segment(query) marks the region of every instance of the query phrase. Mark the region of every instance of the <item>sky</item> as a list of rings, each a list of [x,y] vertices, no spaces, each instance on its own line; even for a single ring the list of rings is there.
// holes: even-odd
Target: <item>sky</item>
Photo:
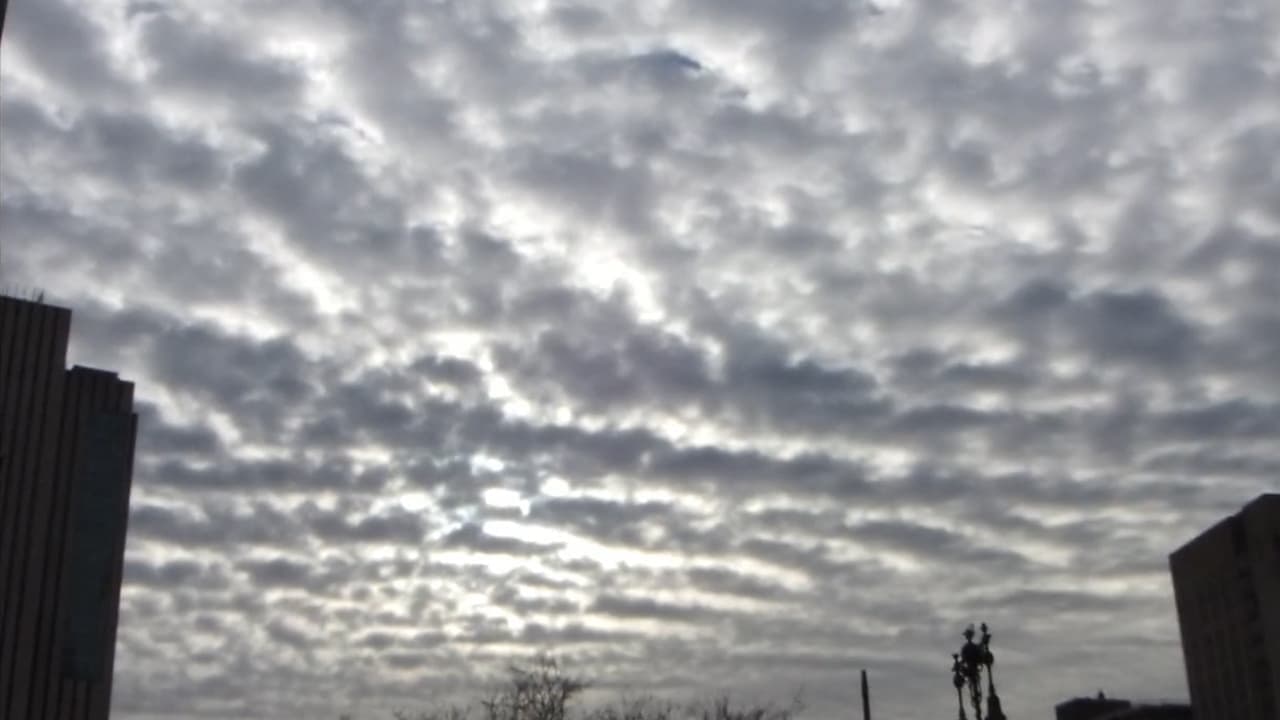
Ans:
[[[1054,703],[1080,694],[1186,699],[1168,553],[1280,479],[1280,5],[1266,0],[1126,2],[739,0],[475,0],[121,1],[13,0],[0,54],[0,282],[75,309],[69,362],[113,369],[135,383],[140,419],[112,702],[119,719],[388,717],[385,710],[475,696],[512,660],[550,651],[596,684],[595,697],[650,692],[679,699],[716,692],[784,702],[800,689],[814,720],[852,717],[859,669],[868,668],[877,716],[913,720],[953,716],[950,662],[968,622],[991,622],[1004,708],[1016,717],[1049,717]]]

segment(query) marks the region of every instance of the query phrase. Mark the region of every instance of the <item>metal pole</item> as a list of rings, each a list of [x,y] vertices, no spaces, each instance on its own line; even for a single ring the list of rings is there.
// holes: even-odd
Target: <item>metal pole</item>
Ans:
[[[861,672],[861,694],[863,714],[863,720],[871,720],[867,672],[864,668]]]

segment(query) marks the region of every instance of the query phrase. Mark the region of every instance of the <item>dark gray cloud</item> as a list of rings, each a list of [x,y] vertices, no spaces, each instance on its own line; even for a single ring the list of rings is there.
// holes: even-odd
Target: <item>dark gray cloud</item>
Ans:
[[[298,102],[303,83],[303,69],[259,52],[236,33],[221,30],[202,23],[194,15],[172,15],[162,12],[136,15],[139,48],[152,69],[148,80],[156,86],[194,95],[197,100],[227,103],[285,106]]]
[[[665,622],[693,622],[712,618],[716,613],[707,608],[703,608],[693,605],[683,605],[646,598],[632,598],[621,596],[607,595],[599,598],[594,602],[591,609],[600,614],[627,619],[655,620]]]
[[[116,369],[137,383],[141,420],[117,664],[116,714],[124,718],[363,716],[482,688],[512,655],[560,649],[609,689],[809,691],[815,718],[846,715],[853,671],[871,666],[885,714],[918,719],[949,711],[943,667],[963,625],[984,618],[996,624],[1010,703],[1025,715],[1094,688],[1143,697],[1184,695],[1165,557],[1193,533],[1275,482],[1280,421],[1280,179],[1273,161],[1280,133],[1272,82],[1280,15],[1262,1],[1166,10],[1117,2],[1011,12],[990,2],[677,2],[649,8],[626,3],[119,3],[13,2],[0,62],[0,284],[33,285],[75,309],[71,361]]]
[[[171,589],[178,588],[196,588],[211,589],[224,588],[229,585],[229,579],[215,567],[209,567],[195,561],[179,560],[155,564],[134,560],[127,563],[124,570],[125,581],[131,585]]]
[[[13,4],[14,23],[22,22],[22,30],[5,34],[7,43],[16,43],[21,54],[36,66],[41,74],[53,81],[55,88],[63,92],[82,93],[104,99],[120,99],[117,93],[128,93],[129,89],[115,71],[115,64],[108,47],[108,39],[105,29],[93,15],[81,12],[71,4],[56,0],[48,3]]]
[[[225,503],[204,503],[199,509],[137,503],[131,508],[130,521],[131,531],[140,537],[174,543],[186,547],[203,547],[220,548],[229,545],[263,545],[286,547],[299,540],[301,532],[298,522],[288,514],[264,503],[233,505]]]
[[[264,588],[275,586],[307,586],[313,579],[313,570],[310,563],[281,557],[267,560],[249,561],[242,563],[239,569],[249,577],[256,586]]]

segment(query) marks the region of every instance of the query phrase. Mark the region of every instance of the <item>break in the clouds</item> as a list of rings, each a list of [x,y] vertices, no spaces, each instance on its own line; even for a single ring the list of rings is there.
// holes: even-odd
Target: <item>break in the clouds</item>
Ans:
[[[6,24],[0,78],[0,212],[4,283],[38,287],[75,310],[72,361],[112,368],[138,383],[142,414],[113,702],[120,718],[383,716],[383,709],[472,692],[511,658],[552,650],[605,687],[683,695],[719,690],[784,699],[801,686],[815,718],[847,717],[857,669],[869,667],[879,713],[914,720],[950,713],[949,656],[968,621],[993,623],[1006,706],[1028,718],[1077,693],[1186,697],[1165,557],[1175,546],[1280,478],[1280,12],[1266,0],[1080,3],[792,0],[616,2],[148,2],[13,0]]]

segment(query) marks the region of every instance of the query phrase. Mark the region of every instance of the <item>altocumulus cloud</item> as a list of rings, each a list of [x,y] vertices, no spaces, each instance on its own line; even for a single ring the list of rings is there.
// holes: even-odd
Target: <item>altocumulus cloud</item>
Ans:
[[[476,689],[509,658],[552,649],[609,685],[680,694],[719,689],[782,694],[803,684],[815,717],[845,717],[854,672],[871,667],[883,714],[918,720],[949,712],[948,655],[969,620],[995,624],[1009,706],[1033,716],[1064,696],[1103,687],[1119,695],[1185,697],[1165,556],[1192,533],[1275,481],[1280,464],[1280,137],[1280,10],[1265,0],[1008,4],[982,0],[569,2],[149,2],[14,0],[6,24],[0,80],[0,217],[6,282],[36,285],[77,311],[72,356],[136,379],[144,407],[117,661],[116,712],[122,718],[377,716],[385,707]]]

